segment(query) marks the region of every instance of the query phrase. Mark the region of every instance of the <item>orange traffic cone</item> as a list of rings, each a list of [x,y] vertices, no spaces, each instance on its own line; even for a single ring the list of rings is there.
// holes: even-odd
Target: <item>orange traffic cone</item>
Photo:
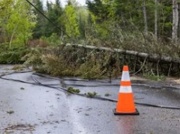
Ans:
[[[128,66],[124,66],[123,69],[120,85],[120,88],[118,96],[118,101],[115,109],[114,112],[115,115],[139,115],[139,113],[135,107],[134,98],[132,91],[131,83],[130,79]]]

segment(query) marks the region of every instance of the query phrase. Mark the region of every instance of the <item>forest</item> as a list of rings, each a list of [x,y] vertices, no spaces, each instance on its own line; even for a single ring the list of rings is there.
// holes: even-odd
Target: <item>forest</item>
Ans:
[[[61,1],[57,0],[53,3],[47,1],[44,6],[42,0],[0,0],[0,64],[21,64],[33,67],[36,71],[50,74],[56,76],[81,76],[85,78],[103,78],[104,76],[117,77],[121,72],[121,68],[124,64],[128,64],[134,74],[141,73],[146,76],[158,79],[168,75],[179,76],[180,74],[180,67],[179,63],[180,55],[180,46],[179,39],[180,35],[179,14],[179,5],[180,1],[176,0],[137,0],[86,0],[86,6],[82,6],[74,0],[68,0],[66,5],[62,6]],[[84,48],[78,48],[74,46],[68,47],[65,45],[68,44],[80,44],[84,46],[89,45],[99,47],[105,47],[113,49],[129,50],[135,52],[149,54],[145,58],[139,57],[136,54],[132,55],[122,54],[101,50],[91,50]],[[162,61],[161,57],[170,57],[174,60],[166,61]],[[149,55],[155,55],[158,57],[153,60],[149,59]]]

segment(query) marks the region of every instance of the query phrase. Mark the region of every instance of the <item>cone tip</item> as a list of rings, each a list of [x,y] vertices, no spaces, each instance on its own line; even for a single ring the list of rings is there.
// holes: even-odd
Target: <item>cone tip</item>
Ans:
[[[123,71],[129,71],[129,69],[127,65],[124,65],[123,67]]]

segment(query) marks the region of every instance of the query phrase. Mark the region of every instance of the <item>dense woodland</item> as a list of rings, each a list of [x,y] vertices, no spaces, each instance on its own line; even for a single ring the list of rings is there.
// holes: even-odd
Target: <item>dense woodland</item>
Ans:
[[[47,2],[44,6],[41,0],[0,0],[0,43],[1,47],[0,62],[5,63],[31,62],[35,59],[43,64],[47,63],[45,60],[43,63],[43,51],[39,52],[40,50],[33,52],[26,48],[38,46],[43,47],[49,47],[56,50],[58,47],[59,52],[64,48],[63,45],[67,43],[87,45],[102,46],[127,50],[133,50],[139,52],[144,52],[150,54],[154,54],[170,56],[179,60],[180,54],[180,46],[179,39],[180,35],[179,14],[179,0],[97,0],[86,0],[86,6],[82,6],[74,0],[68,0],[66,5],[63,7],[60,0],[56,0],[55,3]],[[73,60],[81,61],[79,65],[74,65],[73,67],[79,66],[86,63],[82,59],[83,56],[86,59],[90,57],[90,59],[99,59],[98,54],[90,55],[86,54],[85,56],[75,54],[73,53],[78,53],[78,50],[68,50],[67,54],[76,55],[74,59],[69,59],[69,61]],[[105,65],[99,65],[95,70],[95,75],[97,70],[101,75],[108,71],[102,69]],[[110,60],[106,62],[112,62],[113,56],[116,60],[118,58],[112,54],[110,58],[105,56],[110,54],[108,54],[100,54]],[[60,55],[58,54],[52,56],[52,52],[49,52],[50,54],[46,56],[54,60]],[[139,65],[133,68],[135,72],[143,65],[142,61],[138,61]],[[121,65],[115,60],[112,67]],[[38,59],[33,55],[37,55],[41,53],[42,58]],[[164,70],[170,70],[173,64],[169,64],[171,65]],[[77,72],[72,75],[79,75]],[[151,69],[150,72],[155,73]],[[71,73],[66,71],[66,74]],[[156,75],[157,73],[157,66],[156,68]],[[51,72],[46,70],[47,73]]]

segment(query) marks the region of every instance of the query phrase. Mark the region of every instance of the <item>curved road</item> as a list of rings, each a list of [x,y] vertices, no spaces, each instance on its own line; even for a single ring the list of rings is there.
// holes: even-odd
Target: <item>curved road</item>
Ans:
[[[112,102],[83,97],[66,93],[59,89],[55,89],[31,84],[29,83],[38,83],[47,84],[56,87],[69,87],[69,86],[80,89],[81,93],[95,92],[100,96],[116,100],[117,98],[119,87],[119,80],[113,80],[111,84],[106,81],[88,81],[66,78],[60,80],[56,79],[43,77],[35,75],[31,72],[26,73],[16,73],[3,76],[0,82],[1,87],[0,90],[0,134],[155,134],[159,133],[168,134],[178,134],[180,126],[180,114],[179,110],[166,109],[135,105],[141,115],[137,116],[116,116],[112,113],[117,103]],[[180,91],[177,89],[171,89],[161,88],[157,89],[144,86],[139,86],[135,84],[132,86],[135,97],[135,101],[138,102],[159,105],[175,106],[180,107]],[[6,70],[7,67],[1,66],[0,74],[10,72],[13,70]],[[10,80],[12,79],[24,81],[25,83]]]

